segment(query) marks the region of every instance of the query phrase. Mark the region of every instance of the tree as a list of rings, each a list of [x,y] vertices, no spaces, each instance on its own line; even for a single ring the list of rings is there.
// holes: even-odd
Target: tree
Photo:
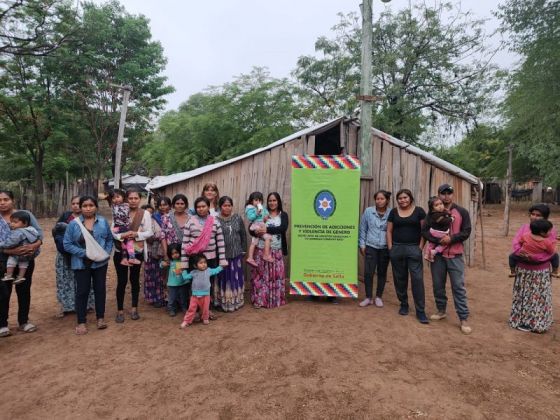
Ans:
[[[69,0],[4,0],[0,6],[0,55],[38,56],[47,55],[51,53],[63,44],[73,32],[75,28],[73,25],[77,11]]]
[[[287,80],[271,78],[265,68],[255,68],[250,74],[237,77],[233,82],[211,88],[205,92],[193,95],[175,111],[168,112],[161,119],[157,130],[142,151],[141,155],[152,174],[185,171],[207,164],[224,160],[266,145],[291,133],[302,125],[298,118],[298,108],[294,102],[291,85]]]
[[[127,119],[127,125],[125,135],[128,139],[127,147],[133,149],[138,146],[138,142],[151,127],[153,118],[165,103],[164,96],[172,92],[173,88],[166,84],[166,78],[162,74],[166,61],[161,44],[152,40],[148,20],[143,16],[130,15],[118,2],[114,1],[98,6],[93,3],[85,3],[82,21],[77,34],[80,42],[71,43],[60,51],[63,55],[59,61],[68,76],[65,82],[67,93],[67,100],[80,115],[82,120],[89,131],[92,141],[82,143],[79,152],[81,156],[88,156],[91,160],[94,179],[100,180],[107,170],[114,167],[114,154],[118,129],[120,104],[122,94],[120,86],[129,84],[133,89]]]
[[[522,63],[509,80],[508,92],[504,105],[504,113],[508,121],[506,128],[516,147],[516,151],[532,162],[547,181],[560,186],[560,49],[560,2],[549,0],[508,0],[500,9],[498,15],[502,20],[502,30],[508,34],[511,48],[523,56]]]
[[[465,125],[472,126],[489,104],[490,77],[495,69],[489,64],[490,54],[485,45],[486,36],[483,30],[484,20],[474,20],[469,13],[454,9],[450,3],[442,3],[434,8],[423,4],[396,13],[383,11],[373,24],[373,93],[380,98],[374,110],[374,122],[377,127],[397,137],[416,143],[426,128],[441,119],[451,126]],[[293,74],[299,83],[300,94],[307,106],[307,115],[311,119],[317,121],[343,114],[350,115],[357,105],[356,96],[359,87],[360,33],[357,15],[341,16],[341,22],[333,28],[336,33],[335,39],[319,38],[314,47],[323,57],[307,56],[301,57]]]

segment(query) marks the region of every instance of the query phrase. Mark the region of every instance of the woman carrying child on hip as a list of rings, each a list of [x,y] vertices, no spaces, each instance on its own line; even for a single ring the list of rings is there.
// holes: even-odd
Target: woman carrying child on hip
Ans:
[[[113,220],[113,233],[120,234],[130,231],[131,220],[130,215],[130,207],[126,200],[126,191],[119,189],[115,189],[110,194],[111,205]],[[120,240],[122,242],[121,253],[122,258],[120,264],[127,266],[142,264],[140,260],[136,258],[134,248],[134,240],[131,238],[124,238]]]
[[[270,217],[267,209],[263,205],[264,198],[262,192],[252,192],[249,197],[246,203],[245,212],[246,216],[250,223],[249,229],[254,232],[258,231],[266,227],[266,223]],[[260,239],[264,239],[264,249],[263,260],[267,262],[274,262],[270,250],[272,235],[265,233],[258,237],[253,236],[249,248],[246,262],[253,267],[257,267],[258,265],[253,257],[255,248],[258,244]]]
[[[4,241],[0,241],[0,248],[5,248],[9,249],[33,243],[40,239],[39,232],[31,224],[31,219],[29,215],[26,211],[16,211],[10,215],[10,226],[11,230],[8,237]],[[25,276],[30,260],[34,259],[36,254],[31,256],[15,255],[8,255],[6,272],[1,281],[13,281],[13,284],[20,284],[26,280]],[[18,272],[17,278],[14,278],[14,272],[17,266]]]
[[[429,211],[427,216],[430,228],[429,229],[431,235],[436,238],[442,238],[449,235],[450,229],[454,219],[449,211],[445,207],[443,201],[438,196],[434,196],[429,199],[428,204]],[[423,256],[427,261],[434,262],[435,255],[440,254],[449,246],[447,245],[436,244],[429,241],[428,240],[423,249]]]

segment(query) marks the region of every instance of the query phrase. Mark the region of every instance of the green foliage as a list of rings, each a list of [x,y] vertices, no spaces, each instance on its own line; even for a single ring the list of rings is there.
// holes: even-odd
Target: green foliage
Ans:
[[[168,112],[160,120],[158,129],[142,151],[142,157],[151,173],[165,173],[189,170],[209,163],[218,162],[250,151],[256,148],[264,146],[293,132],[301,126],[298,120],[298,108],[294,102],[292,88],[286,79],[272,79],[266,70],[261,68],[254,68],[250,74],[237,77],[234,81],[192,96],[175,111]]]
[[[560,48],[560,2],[549,0],[510,0],[505,3],[497,15],[502,18],[503,28],[510,37],[510,46],[524,57],[522,64],[512,75],[509,82],[508,93],[504,106],[504,113],[508,120],[506,129],[516,146],[516,153],[532,162],[546,181],[554,185],[560,185]]]
[[[506,176],[508,157],[508,146],[511,141],[503,130],[486,125],[479,125],[470,132],[457,144],[450,147],[441,148],[435,152],[438,156],[483,179],[498,178],[502,179]],[[525,158],[515,155],[512,164],[515,180],[520,181],[530,179],[536,176],[537,172]]]
[[[373,93],[381,98],[374,110],[373,122],[376,127],[388,133],[413,143],[418,142],[421,134],[440,119],[450,126],[472,125],[488,106],[489,93],[493,89],[491,77],[495,69],[488,64],[489,58],[485,45],[486,37],[483,28],[484,21],[475,19],[448,3],[443,3],[434,8],[424,4],[397,12],[385,11],[373,21]],[[320,38],[314,46],[321,56],[305,56],[300,58],[293,74],[299,83],[299,92],[306,106],[305,116],[319,122],[343,113],[349,115],[358,104],[355,98],[359,91],[361,46],[361,30],[356,14],[341,16],[341,22],[333,28],[337,34],[334,39]]]

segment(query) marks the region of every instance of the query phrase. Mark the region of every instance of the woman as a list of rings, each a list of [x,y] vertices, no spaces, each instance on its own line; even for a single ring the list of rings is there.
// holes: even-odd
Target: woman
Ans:
[[[130,230],[121,234],[113,233],[115,240],[115,251],[113,259],[117,275],[117,286],[116,290],[117,304],[117,313],[115,321],[118,323],[123,323],[125,319],[124,314],[124,299],[127,284],[130,280],[132,297],[130,318],[137,321],[140,317],[138,311],[138,301],[140,285],[139,282],[140,272],[142,264],[136,264],[131,266],[121,265],[121,240],[126,239],[134,239],[135,258],[141,261],[147,261],[147,245],[146,240],[153,236],[152,223],[150,213],[140,208],[141,195],[139,189],[129,189],[126,193],[126,197],[130,210]]]
[[[31,296],[30,292],[34,267],[34,262],[33,258],[30,262],[25,274],[26,281],[15,286],[18,303],[18,318],[19,330],[28,333],[36,331],[37,327],[28,320]],[[29,212],[31,224],[39,233],[39,240],[33,243],[13,248],[0,250],[0,277],[3,277],[6,271],[6,263],[9,255],[17,255],[32,256],[38,251],[42,243],[43,237],[43,232],[34,216]],[[10,217],[16,210],[14,207],[14,194],[10,191],[0,189],[0,241],[5,240],[10,233]],[[6,337],[11,335],[8,325],[9,305],[12,289],[13,281],[0,281],[0,337]]]
[[[423,265],[422,248],[425,241],[421,234],[421,230],[426,214],[423,208],[414,205],[414,197],[409,189],[400,189],[396,196],[398,206],[390,212],[387,222],[387,245],[392,265],[395,289],[400,303],[399,315],[408,315],[409,309],[407,292],[409,272],[411,277],[411,285],[415,306],[417,319],[423,324],[428,324],[429,321],[425,313],[425,296],[423,276]]]
[[[543,333],[549,329],[553,322],[552,309],[552,299],[551,276],[550,268],[551,264],[550,256],[544,256],[536,255],[531,258],[527,256],[520,255],[524,260],[517,263],[513,288],[512,308],[509,320],[510,326],[519,330]],[[550,209],[546,204],[536,204],[529,209],[530,221],[542,219],[548,220]],[[525,224],[517,232],[513,240],[513,250],[515,254],[521,247],[521,239],[523,235],[530,231],[529,224]],[[549,235],[556,239],[557,234],[556,229],[552,229]],[[553,258],[558,258],[556,253]]]
[[[184,228],[190,217],[190,216],[187,210],[189,202],[186,196],[182,194],[176,194],[171,201],[171,205],[173,209],[166,214],[162,215],[162,230],[167,244],[181,244],[182,242],[183,232]],[[164,257],[165,260],[168,257]]]
[[[206,183],[203,187],[202,191],[201,196],[207,198],[210,203],[210,215],[216,217],[219,212],[219,204],[218,204],[220,196],[219,195],[219,191],[217,185],[214,183]]]
[[[220,216],[218,216],[223,232],[225,245],[225,256],[229,265],[218,276],[217,286],[214,290],[214,301],[216,306],[225,312],[232,312],[241,308],[244,304],[244,272],[242,262],[243,256],[247,247],[247,237],[244,223],[241,217],[237,214],[233,212],[233,199],[227,196],[224,196],[219,199],[219,204]]]
[[[267,262],[263,260],[264,252],[264,241],[259,241],[254,258],[258,266],[251,269],[252,285],[251,299],[252,303],[255,308],[272,308],[281,306],[286,304],[285,293],[285,269],[283,256],[287,255],[287,243],[286,234],[289,223],[288,214],[283,211],[280,195],[276,192],[271,192],[267,198],[267,208],[269,212],[270,219],[266,222],[266,227],[256,232],[262,234],[267,233],[273,235],[271,243],[271,252],[274,263]]]
[[[364,278],[366,298],[359,305],[363,307],[374,304],[378,307],[383,307],[382,296],[386,282],[387,270],[390,259],[387,247],[387,222],[389,214],[391,210],[388,206],[388,201],[392,193],[384,190],[380,190],[374,194],[375,207],[367,207],[363,214],[359,229],[359,242],[360,252],[365,258],[365,267]],[[377,268],[377,285],[375,301],[373,299],[373,276]]]
[[[144,298],[146,302],[157,308],[163,307],[165,303],[164,282],[164,271],[160,268],[160,263],[163,257],[167,255],[167,244],[161,226],[161,217],[157,218],[157,214],[161,215],[166,213],[165,206],[168,211],[171,206],[167,205],[167,201],[171,202],[168,197],[162,197],[155,203],[159,211],[152,214],[152,224],[153,236],[147,239],[147,258],[144,265]],[[147,210],[150,211],[149,206],[141,206]],[[164,208],[160,207],[160,203],[164,203]]]
[[[216,217],[210,215],[210,201],[205,197],[200,197],[195,200],[194,205],[196,214],[191,217],[185,226],[183,233],[183,237],[181,258],[184,263],[188,265],[189,256],[202,253],[207,258],[208,268],[215,268],[219,265],[225,268],[228,264],[225,255],[225,246],[223,233],[220,223]],[[210,294],[212,296],[216,287],[216,275],[211,278],[212,289]],[[216,319],[214,314],[211,313],[210,319]]]
[[[71,265],[76,282],[76,302],[77,326],[75,331],[77,335],[87,334],[87,301],[92,285],[95,297],[95,306],[98,329],[106,329],[107,325],[104,320],[106,296],[106,278],[109,258],[105,261],[97,262],[89,260],[86,256],[86,247],[83,232],[75,218],[68,226],[64,236],[64,249],[71,254]],[[79,201],[81,215],[77,218],[90,233],[100,246],[110,255],[113,245],[113,239],[110,227],[106,219],[97,214],[98,206],[97,200],[91,196],[82,196]]]
[[[63,247],[63,242],[64,234],[68,224],[73,220],[81,215],[80,200],[80,196],[73,196],[71,199],[71,210],[63,213],[59,218],[53,232],[54,238],[57,245],[57,253],[55,262],[56,278],[56,293],[57,299],[60,305],[60,311],[57,315],[57,318],[63,318],[65,313],[74,312],[75,308],[76,282],[75,283],[74,272],[71,268],[70,254],[65,251]],[[92,290],[88,296],[87,308],[89,310],[94,308],[94,295]]]
[[[158,197],[155,203],[156,212],[153,215],[154,218],[161,227],[163,222],[163,217],[167,215],[170,212],[172,203],[169,197],[164,196],[162,197]]]

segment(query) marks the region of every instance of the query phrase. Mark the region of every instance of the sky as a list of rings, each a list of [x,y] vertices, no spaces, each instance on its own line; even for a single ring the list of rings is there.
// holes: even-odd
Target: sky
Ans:
[[[128,12],[143,15],[150,19],[150,25],[153,38],[161,43],[168,61],[165,73],[170,83],[175,89],[175,93],[168,95],[167,110],[175,109],[191,95],[211,86],[216,86],[232,81],[235,76],[249,73],[254,66],[267,67],[274,78],[289,77],[291,71],[295,68],[298,57],[314,53],[314,44],[319,36],[334,37],[331,29],[339,20],[338,13],[359,12],[360,0],[230,0],[199,1],[191,0],[120,0]],[[462,10],[471,10],[475,18],[489,18],[486,26],[489,34],[500,24],[491,11],[498,9],[500,0],[462,0]],[[373,0],[374,19],[382,9],[389,7],[394,11],[409,7],[409,3],[419,0],[393,0],[389,3]],[[514,55],[502,49],[493,59],[501,67],[510,68],[516,60]],[[492,41],[494,45],[499,45],[500,39],[498,35]],[[430,5],[437,0],[423,0]]]

